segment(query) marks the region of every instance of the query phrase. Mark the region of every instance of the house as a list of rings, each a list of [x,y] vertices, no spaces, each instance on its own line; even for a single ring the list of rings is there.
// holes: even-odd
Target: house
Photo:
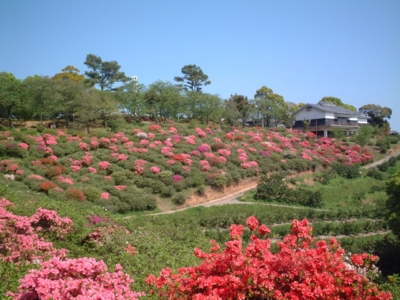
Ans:
[[[294,129],[305,129],[307,124],[304,124],[305,119],[309,121],[309,131],[314,132],[318,135],[323,134],[324,138],[328,136],[328,132],[334,129],[342,129],[347,135],[357,133],[360,127],[368,123],[369,116],[366,116],[358,112],[347,109],[329,102],[323,102],[321,101],[317,104],[308,104],[299,109],[295,114],[295,118]]]

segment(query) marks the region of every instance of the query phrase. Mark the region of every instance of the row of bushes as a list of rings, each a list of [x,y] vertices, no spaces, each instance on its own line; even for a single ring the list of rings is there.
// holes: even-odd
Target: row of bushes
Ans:
[[[322,194],[320,190],[314,191],[307,190],[303,188],[297,188],[295,189],[289,188],[285,181],[285,174],[281,173],[277,173],[269,176],[262,176],[258,185],[256,193],[254,197],[256,200],[272,202],[273,201],[286,204],[295,204],[304,206],[317,207],[323,207],[322,198]]]

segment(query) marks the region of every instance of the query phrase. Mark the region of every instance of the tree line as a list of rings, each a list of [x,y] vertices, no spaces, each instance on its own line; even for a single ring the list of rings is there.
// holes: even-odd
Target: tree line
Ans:
[[[12,73],[0,72],[0,120],[7,119],[9,127],[13,127],[13,119],[29,120],[36,119],[43,125],[44,120],[64,119],[67,127],[71,126],[79,117],[79,122],[85,124],[88,132],[92,123],[101,118],[106,126],[112,126],[112,121],[123,115],[130,122],[139,122],[144,117],[158,123],[164,122],[168,119],[179,120],[180,118],[197,119],[204,123],[211,121],[218,122],[222,120],[229,125],[245,125],[249,122],[264,127],[282,126],[291,127],[294,120],[294,113],[306,104],[286,102],[283,97],[266,86],[262,86],[250,100],[246,95],[233,94],[227,99],[223,99],[218,95],[203,92],[203,87],[212,84],[208,77],[198,65],[185,65],[181,70],[182,75],[174,78],[174,82],[160,80],[146,86],[138,82],[136,77],[131,78],[125,75],[117,61],[103,61],[101,57],[89,53],[84,63],[88,69],[81,75],[79,69],[69,65],[52,77],[35,75],[19,80]],[[359,111],[370,116],[371,123],[380,126],[384,125],[392,114],[392,109],[373,104],[361,106]],[[356,111],[356,107],[344,103],[337,97],[323,97],[321,101],[329,102]]]

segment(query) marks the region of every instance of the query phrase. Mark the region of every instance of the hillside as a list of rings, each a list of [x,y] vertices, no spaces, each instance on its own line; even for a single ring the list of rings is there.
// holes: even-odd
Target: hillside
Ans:
[[[28,231],[51,242],[56,249],[69,249],[68,259],[91,257],[104,261],[110,273],[114,271],[117,263],[121,264],[125,272],[135,279],[132,290],[146,292],[149,299],[157,299],[149,295],[150,288],[144,281],[149,274],[157,274],[164,268],[169,267],[176,272],[179,267],[198,265],[199,259],[193,255],[193,248],[208,249],[210,238],[223,245],[229,240],[228,228],[232,224],[246,225],[246,219],[251,215],[271,227],[272,251],[277,252],[276,242],[289,234],[292,220],[308,218],[314,228],[313,233],[317,236],[353,236],[351,241],[341,238],[340,243],[353,253],[366,251],[384,256],[393,251],[381,209],[375,209],[375,201],[381,203],[383,195],[377,192],[361,201],[371,204],[355,210],[352,206],[337,208],[331,199],[320,208],[293,203],[283,205],[277,202],[250,199],[252,205],[242,204],[207,207],[196,206],[183,212],[179,209],[241,193],[243,189],[254,188],[263,174],[293,174],[288,183],[301,187],[311,179],[301,179],[333,168],[337,165],[359,172],[358,163],[366,164],[382,156],[376,147],[361,148],[351,140],[317,139],[314,135],[288,130],[266,130],[255,128],[242,129],[211,127],[205,128],[196,123],[186,124],[144,124],[115,133],[97,128],[90,136],[77,131],[46,129],[39,133],[37,129],[17,130],[0,132],[1,175],[0,198],[4,197],[15,205],[1,204],[8,219],[26,215],[33,227]],[[28,269],[40,267],[32,264],[17,265],[2,261],[0,274],[2,281],[7,283],[0,292],[17,291],[17,280],[25,275]],[[60,217],[72,220],[71,227],[63,237],[50,229],[49,221],[58,220],[43,213],[39,208],[57,211]],[[362,176],[348,181],[339,176],[332,180],[332,186],[345,190],[340,184],[372,185],[372,179],[362,170]],[[244,231],[243,240],[245,246],[250,242],[249,231]],[[180,211],[176,214],[156,215],[162,211]],[[346,201],[357,204],[359,200],[347,196]],[[383,180],[376,180],[373,185],[382,186]]]

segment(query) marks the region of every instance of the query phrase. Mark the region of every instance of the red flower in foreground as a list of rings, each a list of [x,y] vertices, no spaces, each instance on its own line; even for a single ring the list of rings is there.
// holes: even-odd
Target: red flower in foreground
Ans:
[[[242,240],[243,226],[232,224],[230,231],[231,240],[225,244],[225,250],[219,253],[219,245],[211,241],[212,246],[210,254],[195,248],[195,256],[203,260],[199,266],[180,268],[176,275],[170,268],[163,269],[158,278],[151,274],[145,281],[154,287],[155,292],[160,299],[310,299],[366,299],[371,300],[392,299],[392,294],[378,291],[376,285],[360,273],[353,266],[346,264],[344,251],[334,238],[328,243],[323,240],[317,242],[315,246],[311,247],[311,228],[307,220],[299,221],[295,220],[292,224],[292,233],[286,236],[283,242],[278,244],[280,251],[275,254],[270,251],[271,239],[262,239],[253,234],[246,249],[242,249]],[[264,224],[258,227],[258,220],[254,217],[247,218],[247,224],[252,231],[264,235],[270,231]],[[377,261],[377,257],[363,254],[353,258],[354,263],[358,265],[370,266]]]

